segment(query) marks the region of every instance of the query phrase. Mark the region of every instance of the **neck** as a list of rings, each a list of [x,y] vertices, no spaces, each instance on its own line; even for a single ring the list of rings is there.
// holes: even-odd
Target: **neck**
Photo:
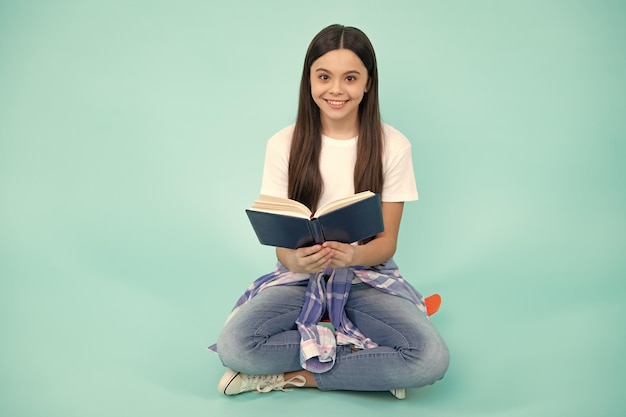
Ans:
[[[344,140],[351,139],[358,136],[358,130],[359,132],[358,123],[355,116],[353,120],[348,121],[346,120],[335,120],[322,117],[322,130],[323,134],[334,139]]]

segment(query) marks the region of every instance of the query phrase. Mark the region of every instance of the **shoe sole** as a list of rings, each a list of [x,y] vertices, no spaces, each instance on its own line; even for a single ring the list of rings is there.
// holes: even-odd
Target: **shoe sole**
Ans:
[[[224,374],[218,384],[218,392],[220,392],[224,394],[225,395],[234,395],[227,393],[227,390],[230,385],[233,381],[240,373],[241,372],[237,372],[230,370],[230,372],[228,371]],[[224,388],[219,388],[222,387]]]
[[[406,390],[404,389],[395,389],[390,391],[392,395],[398,399],[400,399],[401,400],[406,398]]]

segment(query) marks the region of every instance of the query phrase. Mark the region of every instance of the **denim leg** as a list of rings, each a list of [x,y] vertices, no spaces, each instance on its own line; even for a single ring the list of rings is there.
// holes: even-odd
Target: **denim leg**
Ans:
[[[304,301],[306,286],[277,286],[266,289],[254,297],[244,305],[224,327],[217,342],[220,359],[225,366],[237,371],[249,374],[268,374],[288,372],[302,369],[299,362],[300,340],[300,335],[296,327],[295,322],[301,311]]]
[[[341,390],[380,391],[401,388],[414,388],[432,384],[443,377],[449,365],[449,353],[445,344],[425,313],[421,312],[412,302],[402,298],[384,293],[366,284],[357,284],[352,287],[345,309],[348,317],[363,333],[377,343],[378,347],[353,353],[348,349],[339,349],[335,365],[329,372],[315,375],[318,386],[321,390]]]

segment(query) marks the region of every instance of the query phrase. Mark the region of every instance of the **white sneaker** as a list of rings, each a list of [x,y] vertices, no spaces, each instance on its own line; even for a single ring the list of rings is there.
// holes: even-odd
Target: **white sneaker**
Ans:
[[[406,390],[404,389],[395,389],[390,391],[392,395],[393,395],[398,399],[405,399],[406,397]]]
[[[252,391],[265,393],[274,390],[290,391],[284,385],[292,385],[297,387],[301,387],[305,385],[306,379],[302,376],[298,375],[286,381],[284,379],[284,374],[262,375],[249,375],[234,371],[229,369],[222,377],[218,384],[218,391],[226,395],[234,395],[245,392]]]

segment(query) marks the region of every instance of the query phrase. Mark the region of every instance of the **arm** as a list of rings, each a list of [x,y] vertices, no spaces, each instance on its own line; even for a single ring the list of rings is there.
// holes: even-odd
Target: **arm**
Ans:
[[[382,202],[382,210],[384,226],[384,231],[376,236],[377,237],[364,245],[353,245],[336,242],[326,242],[321,246],[332,250],[330,267],[338,268],[358,265],[361,266],[370,266],[379,264],[387,261],[392,258],[395,253],[397,245],[397,241],[404,203],[402,202]]]
[[[321,245],[316,245],[305,248],[296,249],[276,248],[277,258],[285,267],[294,272],[314,273],[320,271],[328,266],[339,268],[357,265],[362,266],[368,266],[380,264],[390,259],[395,253],[404,202],[382,202],[382,208],[383,220],[385,228],[376,238],[364,245],[354,245],[336,242],[326,242]]]

